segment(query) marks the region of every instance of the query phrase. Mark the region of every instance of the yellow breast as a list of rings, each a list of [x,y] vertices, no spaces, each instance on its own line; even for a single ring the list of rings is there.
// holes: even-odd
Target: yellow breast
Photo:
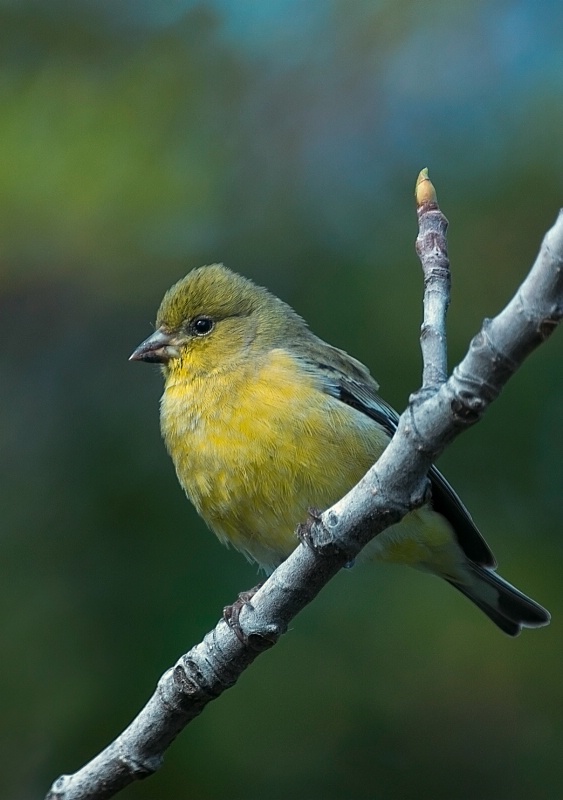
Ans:
[[[220,539],[231,544],[268,569],[278,564],[298,544],[294,532],[297,524],[305,519],[309,507],[325,508],[338,499],[357,482],[382,452],[389,438],[371,419],[323,392],[313,377],[285,350],[273,350],[258,363],[249,364],[199,377],[190,377],[189,370],[179,370],[169,376],[161,404],[162,431],[181,483],[197,510]]]

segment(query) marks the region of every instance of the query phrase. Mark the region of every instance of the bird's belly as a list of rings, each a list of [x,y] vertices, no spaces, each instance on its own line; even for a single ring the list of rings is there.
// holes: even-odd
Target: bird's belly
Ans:
[[[217,403],[211,409],[187,402],[185,392],[170,387],[166,390],[162,405],[162,430],[181,484],[199,513],[220,539],[240,550],[270,572],[297,546],[296,525],[306,519],[308,507],[326,508],[352,488],[377,458],[387,442],[387,437],[364,415],[316,390],[309,392],[302,390],[299,400],[284,393],[282,385],[272,397],[271,387],[264,387],[264,397],[255,391],[246,398],[239,394],[236,406],[223,401],[217,414]]]
[[[181,484],[201,516],[222,541],[232,545],[269,572],[297,546],[296,526],[306,519],[308,508],[326,509],[349,491],[375,462],[388,442],[388,436],[372,419],[320,390],[302,375],[296,391],[295,374],[281,355],[269,367],[266,378],[241,376],[238,384],[231,381],[226,392],[224,381],[209,379],[167,385],[161,404],[162,431]],[[448,575],[457,573],[460,554],[448,522],[428,506],[413,512],[375,538],[364,551],[368,557],[420,567]]]

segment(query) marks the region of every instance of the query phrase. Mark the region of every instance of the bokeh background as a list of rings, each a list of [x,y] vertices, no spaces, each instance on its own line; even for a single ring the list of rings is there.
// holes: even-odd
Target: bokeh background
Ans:
[[[420,380],[421,275],[413,248],[416,226],[412,195],[417,172],[428,165],[450,223],[453,293],[449,324],[451,364],[457,362],[483,318],[500,310],[525,274],[563,199],[563,7],[559,0],[478,0],[474,3],[358,0],[208,0],[74,0],[3,0],[0,4],[0,626],[0,796],[9,800],[40,798],[58,774],[75,770],[110,741],[143,705],[161,673],[215,624],[223,605],[257,581],[256,568],[220,546],[199,521],[179,489],[158,430],[159,370],[126,361],[134,347],[149,333],[163,291],[190,268],[218,260],[266,285],[296,307],[320,335],[366,361],[380,382],[384,396],[400,410]],[[132,800],[304,799],[550,800],[563,794],[563,550],[562,546],[563,332],[559,331],[519,372],[482,424],[457,441],[439,463],[469,505],[500,560],[502,574],[550,608],[553,625],[510,641],[449,586],[405,568],[353,569],[337,577],[284,638],[177,739],[158,774],[122,793]]]

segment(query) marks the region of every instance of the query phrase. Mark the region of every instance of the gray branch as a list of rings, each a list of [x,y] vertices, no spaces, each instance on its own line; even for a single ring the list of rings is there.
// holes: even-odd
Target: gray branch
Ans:
[[[424,276],[424,311],[421,329],[421,346],[423,358],[423,389],[434,389],[446,381],[447,375],[447,359],[446,316],[450,298],[451,280],[446,237],[448,222],[438,206],[435,192],[425,168],[420,174],[416,186],[417,210],[419,225],[419,233],[416,240],[416,250],[422,265]]]
[[[431,464],[457,435],[478,420],[525,358],[551,334],[563,316],[563,211],[545,237],[535,264],[515,296],[497,317],[485,321],[465,357],[446,382],[445,316],[449,298],[449,272],[445,235],[447,222],[439,210],[432,186],[422,174],[416,189],[420,232],[416,245],[425,273],[424,319],[421,338],[424,363],[423,389],[412,396],[394,437],[379,460],[353,490],[318,517],[313,517],[302,530],[303,542],[270,577],[240,614],[240,627],[249,639],[245,646],[223,620],[162,676],[152,697],[131,724],[109,746],[76,773],[58,777],[47,796],[48,800],[100,800],[113,796],[128,784],[153,773],[161,764],[165,750],[184,727],[211,701],[232,685],[261,652],[276,643],[294,617],[317,595],[321,588],[377,534],[423,503],[427,493],[426,474]]]

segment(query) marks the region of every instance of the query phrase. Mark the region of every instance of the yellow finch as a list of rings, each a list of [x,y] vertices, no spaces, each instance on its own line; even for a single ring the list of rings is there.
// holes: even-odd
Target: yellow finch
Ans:
[[[297,546],[296,525],[306,520],[309,507],[325,509],[351,489],[381,454],[395,431],[398,416],[377,394],[378,386],[363,364],[315,336],[293,309],[263,288],[218,264],[193,270],[166,293],[157,315],[157,329],[134,352],[130,359],[162,363],[165,387],[161,402],[161,430],[181,484],[200,515],[222,542],[233,545],[269,573]],[[516,636],[522,628],[546,625],[551,617],[546,610],[495,574],[495,559],[459,498],[436,468],[431,468],[432,501],[378,535],[363,552],[373,559],[413,566],[442,577],[469,598],[506,633]]]

